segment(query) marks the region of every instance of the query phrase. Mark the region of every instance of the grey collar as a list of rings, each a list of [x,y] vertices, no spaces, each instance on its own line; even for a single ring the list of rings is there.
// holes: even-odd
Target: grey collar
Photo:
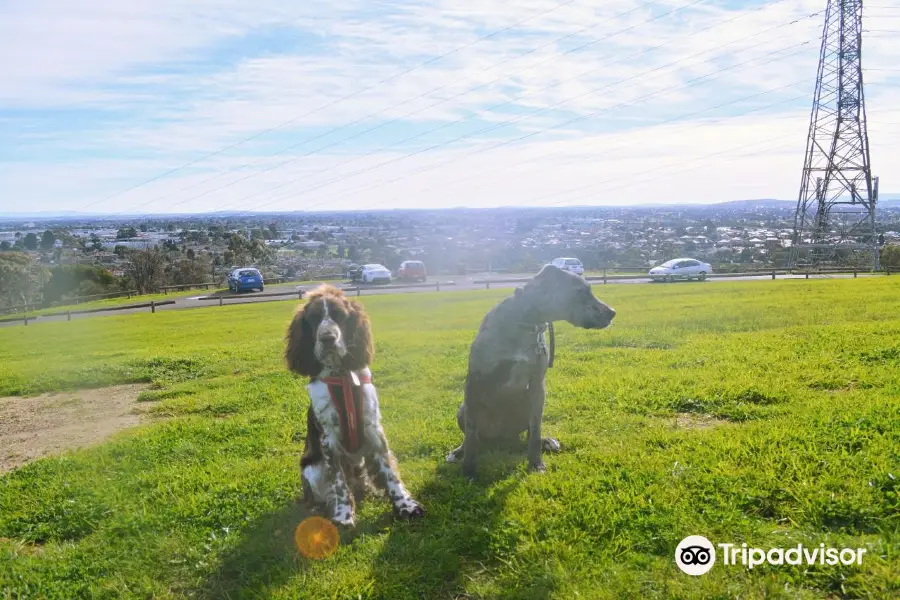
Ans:
[[[555,353],[555,334],[554,327],[552,322],[544,322],[536,324],[518,320],[517,325],[522,328],[526,329],[538,336],[539,342],[539,346],[543,346],[542,340],[545,331],[549,331],[548,368],[552,368],[554,363]]]

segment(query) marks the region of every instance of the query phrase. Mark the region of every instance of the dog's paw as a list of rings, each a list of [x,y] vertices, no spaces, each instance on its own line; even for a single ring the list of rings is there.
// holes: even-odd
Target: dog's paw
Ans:
[[[537,463],[529,463],[529,471],[537,473],[546,473],[546,466],[542,461]]]
[[[561,450],[561,445],[559,441],[554,438],[547,437],[542,439],[542,448],[544,452],[559,453]]]
[[[463,455],[462,448],[456,448],[449,453],[446,457],[446,463],[459,463]]]
[[[340,518],[336,517],[330,520],[337,526],[349,529],[355,527],[355,521],[353,517],[345,518]]]
[[[402,503],[395,507],[395,512],[398,518],[410,520],[423,517],[425,513],[424,507],[422,506],[412,498],[408,498],[402,502]]]
[[[340,507],[335,513],[330,520],[336,525],[343,527],[350,528],[355,527],[355,519],[352,510],[348,507]]]

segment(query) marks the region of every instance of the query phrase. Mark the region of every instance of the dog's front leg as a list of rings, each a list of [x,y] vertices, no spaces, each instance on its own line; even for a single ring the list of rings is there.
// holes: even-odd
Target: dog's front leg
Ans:
[[[546,469],[542,459],[543,442],[541,437],[543,412],[546,397],[543,376],[532,382],[527,393],[528,401],[531,410],[528,429],[528,444],[527,455],[530,469],[539,472],[545,472]]]
[[[397,515],[402,518],[416,518],[424,515],[424,508],[409,494],[400,477],[396,461],[390,449],[385,435],[379,423],[374,422],[367,424],[366,435],[370,450],[366,457],[366,467],[370,477],[377,487],[385,492],[389,497]]]
[[[325,500],[331,520],[340,525],[350,527],[354,526],[354,505],[353,498],[338,455],[339,450],[334,439],[327,434],[322,440],[325,463],[325,479],[327,483],[325,489]]]

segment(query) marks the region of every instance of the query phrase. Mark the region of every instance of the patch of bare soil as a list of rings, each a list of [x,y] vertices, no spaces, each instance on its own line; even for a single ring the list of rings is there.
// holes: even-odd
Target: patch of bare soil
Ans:
[[[137,402],[138,394],[149,386],[142,385],[124,385],[72,392],[45,394],[32,398],[14,397],[0,398],[0,473],[12,470],[26,463],[42,457],[95,444],[120,430],[140,424],[148,419],[147,413],[155,402]]]
[[[705,429],[721,425],[727,422],[709,415],[692,413],[676,413],[674,427],[689,429]]]

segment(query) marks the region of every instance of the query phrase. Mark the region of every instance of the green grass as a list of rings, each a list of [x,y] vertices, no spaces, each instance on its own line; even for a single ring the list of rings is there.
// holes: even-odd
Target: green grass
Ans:
[[[167,293],[159,293],[151,294],[126,296],[96,300],[74,304],[67,304],[28,312],[32,315],[65,313],[68,309],[74,311],[99,308],[106,308],[131,304],[147,303],[152,300],[156,301],[171,300],[190,296],[207,295],[227,291],[227,288],[206,290],[195,288],[195,289],[174,291]]]
[[[121,316],[0,329],[0,396],[140,381],[153,384],[143,399],[157,401],[158,422],[121,433],[98,447],[35,462],[0,478],[0,598],[318,598],[451,599],[460,594],[483,599],[898,597],[900,589],[900,278],[852,280],[738,282],[668,286],[595,286],[595,291],[619,312],[613,328],[596,333],[559,325],[556,366],[549,373],[545,432],[562,440],[564,453],[547,457],[548,474],[528,474],[522,455],[493,452],[483,458],[477,483],[467,483],[443,455],[462,439],[455,423],[470,343],[485,311],[510,290],[362,297],[374,323],[377,349],[374,369],[386,430],[407,485],[429,512],[419,523],[393,522],[386,501],[370,500],[361,508],[359,525],[330,560],[315,562],[298,557],[291,532],[304,515],[296,505],[306,402],[303,383],[287,374],[282,363],[283,334],[297,301]],[[683,575],[672,561],[677,542],[689,534],[761,548],[828,545],[868,548],[862,566],[716,567],[702,578]],[[704,427],[679,426],[688,416]]]

